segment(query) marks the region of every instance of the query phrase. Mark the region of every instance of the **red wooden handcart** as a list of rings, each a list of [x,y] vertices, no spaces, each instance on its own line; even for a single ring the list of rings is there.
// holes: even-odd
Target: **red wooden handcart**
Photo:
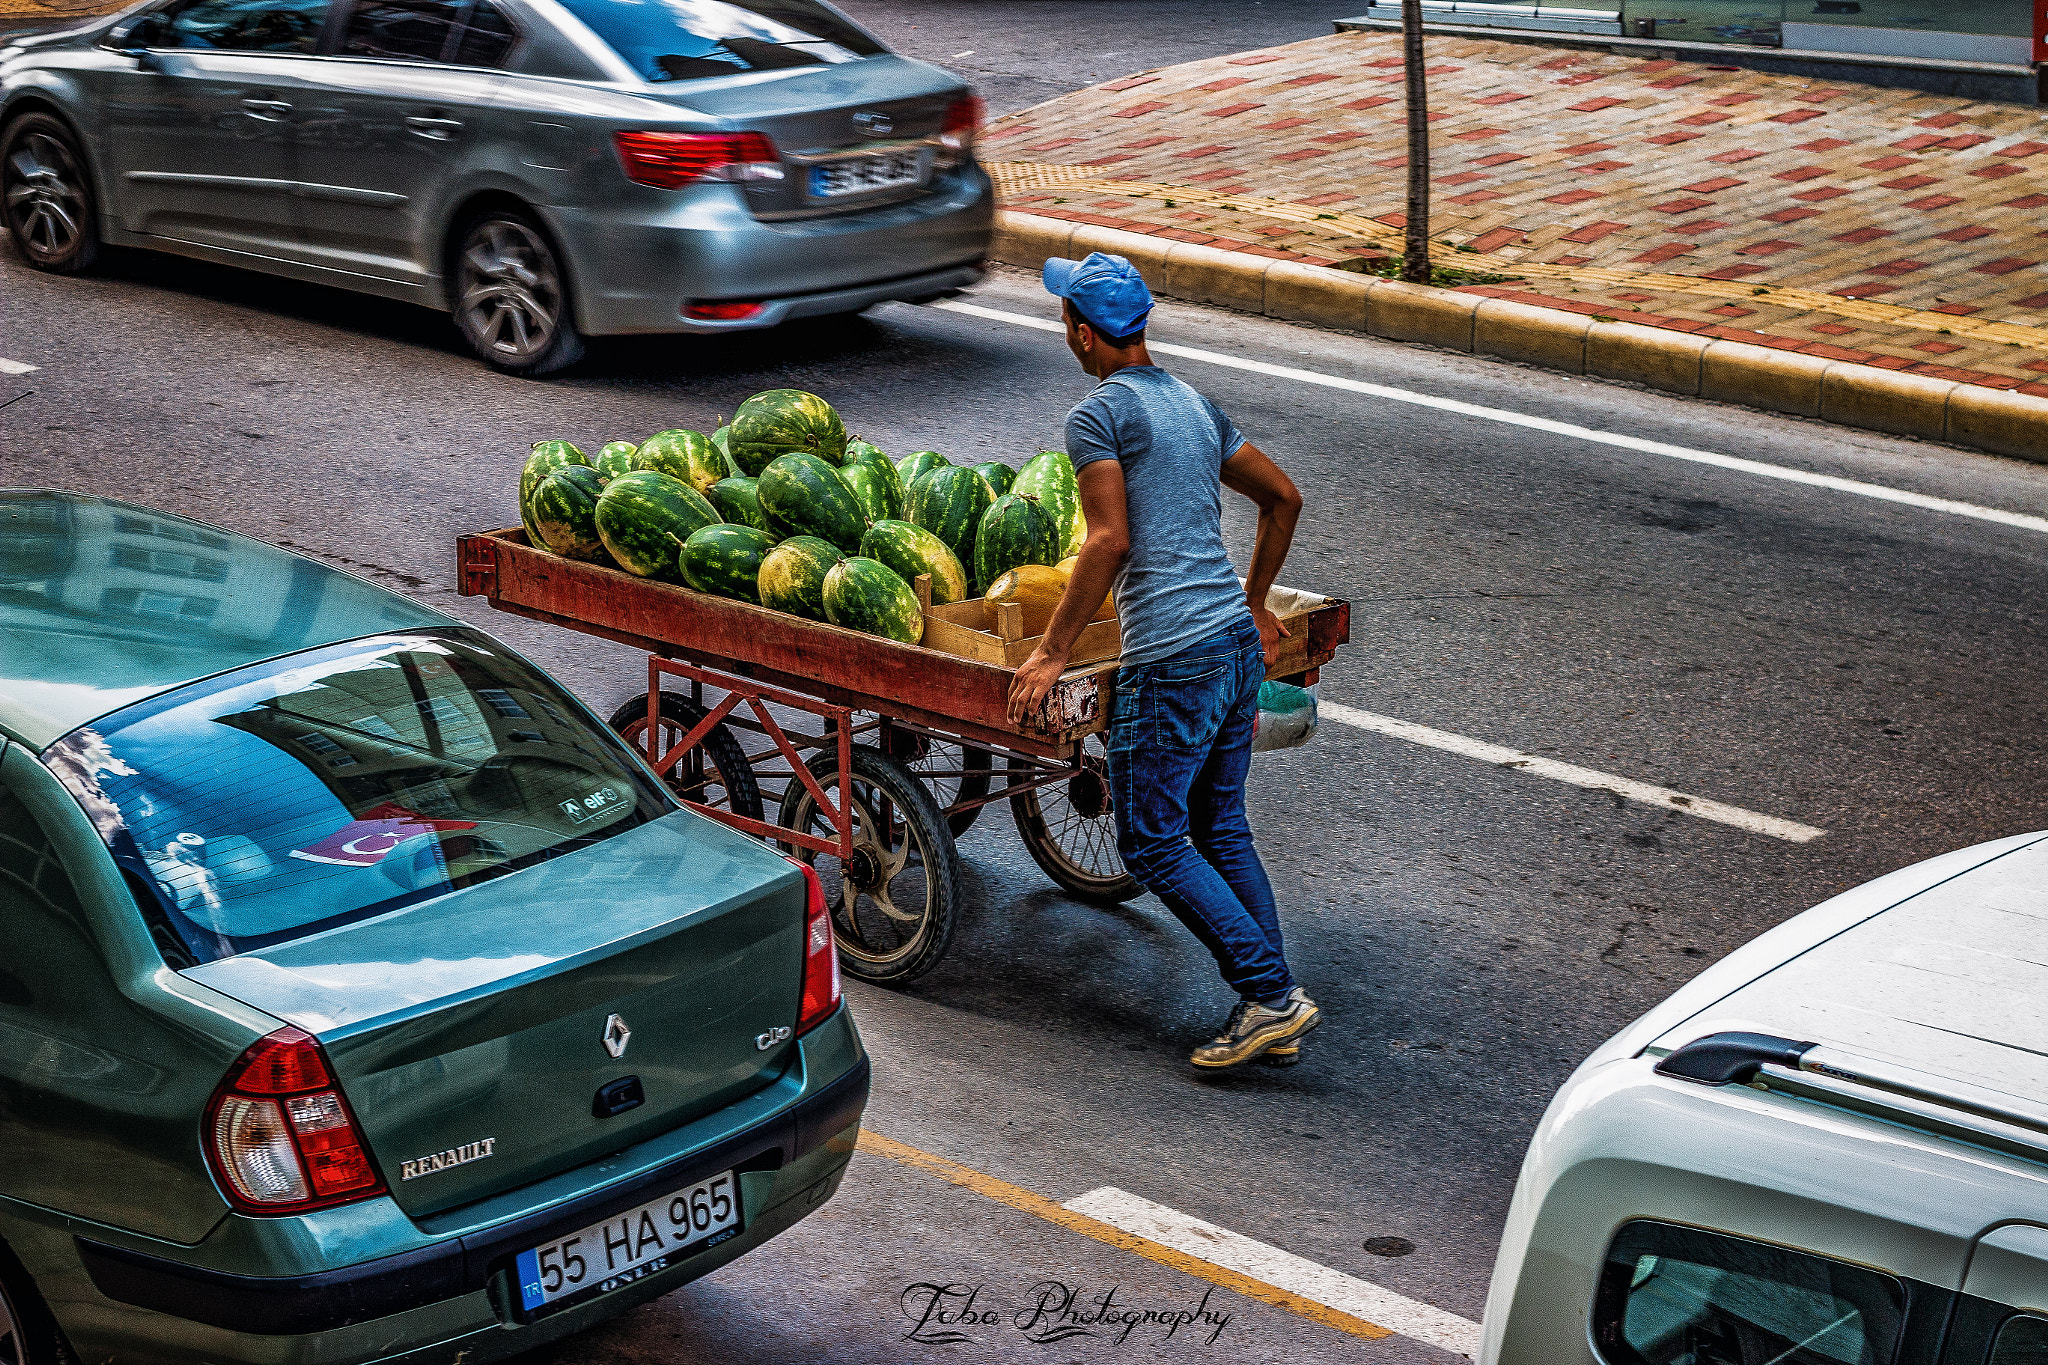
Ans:
[[[1126,901],[1143,891],[1118,857],[1103,736],[1116,666],[1114,659],[1069,669],[1032,725],[1013,726],[1005,712],[1012,669],[854,631],[552,555],[529,545],[521,529],[465,535],[459,542],[459,591],[486,598],[494,608],[626,644],[648,652],[647,693],[622,707],[610,720],[690,807],[814,863],[831,901],[842,964],[850,974],[881,983],[904,983],[930,970],[943,957],[958,918],[961,898],[956,841],[990,803],[1007,800],[1026,849],[1051,879],[1076,897],[1100,903]],[[1349,603],[1294,594],[1281,613],[1291,632],[1269,677],[1309,682],[1348,637]]]

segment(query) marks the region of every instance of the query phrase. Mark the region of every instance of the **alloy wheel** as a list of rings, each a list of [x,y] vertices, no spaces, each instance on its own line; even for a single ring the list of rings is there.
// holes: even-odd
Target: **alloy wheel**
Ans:
[[[89,212],[81,166],[59,137],[34,128],[17,139],[7,151],[4,186],[5,204],[10,227],[26,250],[39,261],[59,261],[72,253],[79,243]]]
[[[510,218],[489,218],[475,225],[461,250],[457,296],[462,325],[476,347],[498,363],[513,368],[525,368],[538,362],[556,341],[564,321],[565,298],[559,267],[551,248],[533,227]]]
[[[15,1311],[4,1284],[0,1284],[0,1365],[28,1365],[27,1345],[23,1337],[19,1316]]]

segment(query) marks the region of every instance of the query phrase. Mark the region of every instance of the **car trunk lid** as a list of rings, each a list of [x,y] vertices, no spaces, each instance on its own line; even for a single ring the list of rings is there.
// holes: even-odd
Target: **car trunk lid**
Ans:
[[[188,969],[184,974],[312,1033],[322,1042],[395,1199],[411,1215],[436,1212],[542,1179],[710,1113],[775,1080],[787,1060],[801,990],[804,883],[797,870],[743,837],[692,814],[677,813],[589,848],[499,879],[308,938]],[[644,1101],[610,1116],[595,1103],[601,1088],[637,1076]]]
[[[782,181],[746,181],[745,196],[749,211],[762,218],[804,217],[858,210],[914,198],[927,192],[942,166],[938,141],[949,107],[969,92],[954,76],[922,63],[891,54],[833,65],[657,85],[649,93],[739,131],[762,132],[775,145],[785,171]],[[915,179],[905,183],[825,194],[816,174],[846,160],[916,157]]]

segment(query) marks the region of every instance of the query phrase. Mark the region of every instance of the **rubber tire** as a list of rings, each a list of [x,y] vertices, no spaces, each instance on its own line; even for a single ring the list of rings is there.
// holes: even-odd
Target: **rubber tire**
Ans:
[[[766,816],[757,780],[742,747],[726,724],[720,723],[707,732],[701,743],[728,794],[728,808],[735,814],[760,821]],[[647,702],[645,693],[616,709],[607,724],[651,765],[654,759],[639,742],[645,727]],[[708,712],[680,694],[662,692],[660,699],[660,713],[664,722],[678,727],[678,739],[704,719]],[[671,791],[682,797],[691,789],[664,778]],[[701,785],[690,799],[702,800]]]
[[[948,822],[924,783],[899,761],[868,745],[853,745],[851,750],[854,779],[882,791],[894,804],[922,847],[926,868],[930,930],[916,944],[916,951],[900,962],[879,965],[850,954],[843,942],[838,951],[843,972],[859,979],[890,988],[903,986],[932,970],[944,956],[957,925],[962,897],[957,856]],[[793,777],[782,798],[777,822],[785,828],[804,830],[805,806],[810,803],[810,793]],[[822,750],[806,764],[829,790],[837,790],[824,781],[838,774],[837,746]],[[785,844],[788,854],[812,863],[821,855]]]
[[[494,207],[470,217],[454,237],[448,264],[448,299],[456,328],[475,357],[494,370],[517,377],[538,378],[570,366],[585,354],[585,339],[574,327],[574,295],[562,255],[548,231],[531,214],[509,207]],[[532,235],[549,256],[561,291],[561,308],[555,336],[547,348],[528,361],[512,363],[493,353],[479,336],[472,334],[459,296],[461,261],[470,241],[479,228],[492,221],[511,222]]]
[[[10,1311],[15,1324],[16,1339],[12,1341],[0,1334],[0,1365],[76,1365],[76,1358],[31,1278],[6,1244],[0,1242],[0,1333],[4,1333]]]
[[[1045,818],[1036,789],[1012,797],[1010,801],[1013,816],[1021,839],[1031,857],[1053,882],[1079,900],[1100,905],[1112,905],[1127,902],[1145,893],[1144,885],[1125,870],[1112,877],[1099,876],[1071,861],[1060,847]]]
[[[53,274],[81,274],[95,268],[101,252],[98,218],[99,208],[86,155],[69,126],[55,116],[31,110],[11,121],[0,136],[0,200],[4,200],[5,189],[17,140],[37,131],[58,140],[78,170],[80,193],[84,202],[80,234],[70,250],[57,257],[41,257],[31,251],[16,230],[10,216],[6,223],[8,234],[21,258],[34,268]]]

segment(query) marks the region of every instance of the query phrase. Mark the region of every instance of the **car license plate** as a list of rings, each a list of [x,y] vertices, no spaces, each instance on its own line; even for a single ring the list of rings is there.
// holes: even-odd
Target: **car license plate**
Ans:
[[[813,198],[828,198],[920,183],[923,173],[923,155],[918,150],[900,152],[849,159],[813,167],[810,174],[810,193]]]
[[[670,1267],[685,1250],[704,1250],[741,1232],[739,1193],[734,1173],[729,1171],[691,1187],[665,1195],[555,1241],[521,1253],[514,1262],[522,1308],[527,1313],[572,1297],[592,1296],[613,1290]]]

